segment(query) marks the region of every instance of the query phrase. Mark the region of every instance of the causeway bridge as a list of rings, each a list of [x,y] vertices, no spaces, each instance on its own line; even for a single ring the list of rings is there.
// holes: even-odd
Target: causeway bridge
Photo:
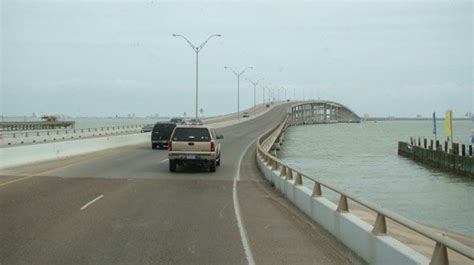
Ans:
[[[0,158],[15,162],[17,166],[3,166],[0,173],[0,264],[368,264],[448,264],[452,251],[471,263],[473,259],[472,248],[421,226],[405,218],[357,197],[324,181],[285,164],[271,150],[284,141],[284,130],[290,126],[321,122],[357,122],[361,119],[348,108],[339,103],[325,101],[285,102],[261,111],[257,116],[237,121],[232,116],[213,125],[219,133],[224,135],[221,167],[214,174],[198,168],[184,168],[172,173],[168,171],[167,150],[151,150],[148,132],[125,135],[108,135],[104,137],[56,142],[48,142],[0,148]],[[394,221],[432,240],[432,255],[423,255],[390,237],[389,221]],[[356,202],[374,211],[378,215],[375,223],[365,223],[351,213],[348,201]],[[341,194],[338,205],[323,198],[325,188]],[[33,159],[50,150],[55,153],[38,160]],[[302,184],[310,180],[315,186],[311,190]],[[29,159],[29,163],[17,164],[20,158]],[[100,146],[103,150],[91,148],[87,145]]]
[[[361,121],[361,118],[354,112],[347,107],[339,103],[330,101],[317,100],[317,101],[304,102],[304,103],[292,105],[289,112],[291,125],[313,124],[320,123],[333,123],[338,122],[357,123]]]

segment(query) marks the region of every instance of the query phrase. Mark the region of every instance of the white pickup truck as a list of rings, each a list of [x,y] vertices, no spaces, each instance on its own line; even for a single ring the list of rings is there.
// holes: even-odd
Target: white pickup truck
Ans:
[[[184,125],[182,126],[177,126],[172,133],[168,147],[169,169],[172,172],[176,171],[177,165],[197,164],[203,166],[209,167],[210,172],[216,172],[216,166],[220,166],[221,158],[221,145],[220,141],[224,137],[221,135],[216,135],[215,130],[206,126],[190,126]]]

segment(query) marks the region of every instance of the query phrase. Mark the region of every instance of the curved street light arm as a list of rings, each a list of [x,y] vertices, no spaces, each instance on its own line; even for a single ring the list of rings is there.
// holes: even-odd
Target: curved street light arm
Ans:
[[[225,69],[232,71],[235,75],[237,78],[239,75],[232,67],[224,66],[224,70]]]
[[[238,74],[239,76],[243,74],[246,70],[251,69],[253,69],[253,67],[247,67],[245,68]]]
[[[199,51],[203,48],[210,39],[214,37],[221,37],[221,34],[214,34],[210,36],[209,36],[206,41],[205,41],[196,49]]]
[[[198,50],[199,49],[184,36],[179,34],[172,34],[173,37],[180,37],[184,39],[192,48],[194,50],[197,52]]]
[[[261,82],[259,81],[263,81],[265,79],[263,78],[257,79],[257,81],[254,81],[248,78],[246,78],[246,80],[253,84],[255,86],[256,86]]]

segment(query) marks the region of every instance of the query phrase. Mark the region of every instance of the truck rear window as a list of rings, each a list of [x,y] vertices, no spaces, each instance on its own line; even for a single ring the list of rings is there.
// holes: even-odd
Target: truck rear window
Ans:
[[[172,137],[173,142],[174,141],[182,141],[195,142],[199,142],[210,141],[211,139],[210,137],[209,130],[205,128],[176,128],[176,129]]]

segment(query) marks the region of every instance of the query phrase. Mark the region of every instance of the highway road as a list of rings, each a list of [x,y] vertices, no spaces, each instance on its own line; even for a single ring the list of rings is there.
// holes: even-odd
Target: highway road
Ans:
[[[56,161],[44,162],[0,171],[0,264],[241,264],[361,264],[361,260],[272,189],[269,183],[261,177],[255,164],[255,139],[282,119],[286,111],[285,106],[278,106],[262,116],[237,125],[222,128],[217,131],[224,134],[222,164],[214,174],[198,168],[179,168],[177,173],[168,172],[167,150],[152,150],[149,144],[118,148]]]

